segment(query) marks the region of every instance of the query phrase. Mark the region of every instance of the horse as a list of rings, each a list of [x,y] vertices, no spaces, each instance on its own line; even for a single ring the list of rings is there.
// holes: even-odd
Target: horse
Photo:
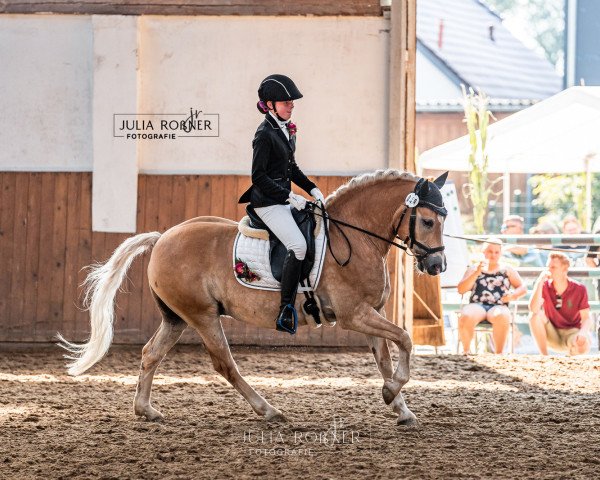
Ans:
[[[238,222],[210,215],[187,220],[163,233],[156,232],[142,233],[125,240],[105,263],[92,266],[84,282],[84,304],[90,313],[91,334],[85,344],[70,343],[58,333],[59,345],[69,351],[68,373],[75,376],[87,371],[106,354],[112,341],[115,297],[133,260],[152,248],[147,272],[150,289],[162,318],[159,328],[143,348],[140,370],[134,401],[134,413],[151,421],[163,420],[163,414],[153,407],[150,400],[153,378],[158,366],[189,325],[198,332],[216,370],[245,398],[255,412],[268,421],[286,421],[284,414],[272,405],[248,384],[238,370],[222,327],[221,317],[226,316],[260,327],[274,329],[279,303],[279,292],[250,289],[238,283],[232,270],[233,243],[238,232]],[[401,390],[410,378],[409,366],[412,344],[408,332],[386,319],[384,307],[390,294],[390,283],[386,260],[389,251],[396,238],[402,239],[417,260],[416,270],[435,276],[447,268],[442,239],[444,218],[424,200],[426,193],[437,189],[439,201],[443,204],[438,189],[446,180],[432,182],[400,170],[386,169],[354,177],[327,197],[325,204],[330,225],[334,219],[359,228],[329,228],[329,247],[352,257],[344,267],[329,252],[325,258],[320,280],[315,293],[326,319],[346,329],[364,333],[383,379],[382,397],[396,414],[398,425],[414,425],[418,421],[405,402]],[[399,360],[394,370],[387,340],[395,343],[399,351]],[[298,308],[298,326],[307,326],[306,315]],[[418,186],[420,194],[414,195]]]

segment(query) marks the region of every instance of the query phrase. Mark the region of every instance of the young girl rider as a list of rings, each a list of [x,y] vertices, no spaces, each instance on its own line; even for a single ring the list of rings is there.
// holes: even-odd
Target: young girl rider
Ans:
[[[307,249],[306,241],[292,217],[291,207],[301,210],[306,206],[306,198],[291,191],[291,182],[296,184],[312,196],[317,201],[325,201],[322,192],[305,176],[296,163],[294,158],[296,126],[290,121],[295,101],[303,96],[291,79],[284,75],[275,74],[269,76],[262,81],[258,90],[258,109],[264,116],[264,121],[259,125],[253,141],[252,186],[240,198],[239,203],[250,203],[259,217],[287,248],[287,254],[284,261],[281,282],[281,298],[280,311],[276,321],[277,330],[294,333],[294,304],[302,265]]]

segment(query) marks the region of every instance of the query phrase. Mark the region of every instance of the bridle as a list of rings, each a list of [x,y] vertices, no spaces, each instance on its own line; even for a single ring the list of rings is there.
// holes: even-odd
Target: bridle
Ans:
[[[413,254],[418,260],[422,260],[431,254],[445,250],[444,244],[438,247],[432,248],[420,242],[416,239],[415,229],[416,223],[416,213],[418,207],[425,207],[445,217],[447,215],[447,211],[443,205],[437,205],[422,199],[419,195],[423,186],[427,180],[422,177],[417,183],[412,194],[408,195],[405,201],[406,208],[403,211],[395,231],[395,237],[400,239],[413,251],[415,244],[420,250],[426,252],[423,254]],[[398,235],[398,231],[405,216],[410,208],[409,225],[409,234],[403,241]]]
[[[349,264],[352,254],[352,247],[349,239],[339,225],[350,228],[385,242],[403,250],[409,255],[414,256],[420,263],[430,255],[445,250],[444,245],[432,248],[418,241],[415,232],[417,208],[422,207],[427,208],[445,217],[447,215],[447,211],[443,205],[437,205],[428,201],[423,198],[422,189],[427,180],[422,178],[416,183],[414,191],[408,195],[405,200],[405,207],[401,215],[397,225],[393,231],[394,237],[403,242],[402,244],[395,242],[373,232],[337,219],[332,218],[326,211],[324,205],[311,202],[307,202],[314,214],[320,216],[325,219],[324,226],[329,250],[336,263],[343,267]],[[333,251],[329,233],[328,221],[332,223],[338,230],[343,237],[349,249],[349,256],[344,262],[340,262]],[[406,215],[410,209],[409,222],[409,234],[404,240],[397,234]],[[419,248],[422,253],[413,251],[415,246]],[[316,209],[320,209],[322,213],[316,212]]]

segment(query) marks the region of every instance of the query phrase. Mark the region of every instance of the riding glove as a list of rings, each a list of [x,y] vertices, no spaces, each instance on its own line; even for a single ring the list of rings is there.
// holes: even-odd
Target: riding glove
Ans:
[[[290,204],[291,205],[298,210],[301,210],[305,208],[306,204],[306,200],[303,196],[290,192],[290,194],[288,198],[288,200]]]
[[[325,200],[324,196],[321,191],[317,188],[313,188],[310,192],[311,196],[315,199],[316,203],[320,201],[323,206],[325,204]]]

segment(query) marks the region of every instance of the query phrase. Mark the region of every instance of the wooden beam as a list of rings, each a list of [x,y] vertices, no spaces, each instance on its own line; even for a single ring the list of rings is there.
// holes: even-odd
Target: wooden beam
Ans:
[[[404,58],[406,46],[406,0],[393,0],[390,15],[390,65],[389,88],[389,125],[388,148],[388,168],[404,169],[402,160],[404,156],[405,124],[404,106],[405,100],[406,82],[404,64]]]
[[[204,0],[125,0],[121,1],[99,0],[84,0],[75,2],[66,0],[5,0],[0,2],[0,13],[22,13],[26,14],[39,13],[125,15],[272,15],[314,15],[318,16],[333,15],[364,16],[382,16],[382,10],[379,1],[363,0],[340,0],[329,2],[310,0]]]
[[[415,172],[414,154],[415,150],[415,75],[416,41],[416,0],[393,0],[390,12],[390,57],[389,104],[388,167]],[[393,281],[392,294],[387,306],[388,317],[397,324],[411,331],[412,307],[412,277],[413,267],[412,258],[395,251],[388,256],[388,263],[391,272],[396,272],[391,277]]]
[[[404,67],[406,72],[405,121],[406,132],[404,166],[406,170],[415,173],[416,171],[415,152],[416,112],[416,0],[405,0],[407,4],[406,49],[406,53]]]

